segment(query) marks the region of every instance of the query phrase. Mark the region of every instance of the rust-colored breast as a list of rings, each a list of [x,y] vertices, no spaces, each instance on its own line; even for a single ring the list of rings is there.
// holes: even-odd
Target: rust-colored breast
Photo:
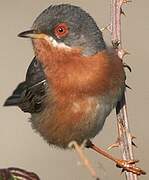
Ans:
[[[116,87],[124,83],[125,79],[125,75],[122,62],[118,57],[114,51],[110,51],[106,50],[102,52],[100,52],[95,55],[88,57],[82,56],[80,50],[74,49],[55,48],[50,46],[49,43],[44,40],[36,40],[35,47],[35,51],[37,56],[40,60],[45,66],[45,72],[47,77],[49,81],[53,86],[56,92],[66,94],[70,93],[70,94],[74,93],[78,93],[78,95],[82,93],[93,95],[98,94],[104,94],[108,91],[112,89],[114,90]]]
[[[105,119],[115,104],[124,89],[125,83],[125,75],[122,62],[114,52],[106,50],[102,52],[100,52],[93,56],[88,57],[82,56],[80,50],[74,49],[55,48],[49,45],[49,43],[44,40],[34,40],[35,51],[36,55],[45,66],[44,70],[51,88],[52,94],[49,94],[49,100],[52,95],[55,103],[51,109],[50,100],[48,102],[46,109],[40,116],[40,126],[35,127],[47,141],[51,144],[55,144],[62,147],[66,147],[71,140],[75,140],[81,143],[84,139],[94,137],[102,127]],[[103,122],[101,124],[99,120]],[[106,111],[106,106],[108,107]],[[102,118],[97,118],[100,116]]]

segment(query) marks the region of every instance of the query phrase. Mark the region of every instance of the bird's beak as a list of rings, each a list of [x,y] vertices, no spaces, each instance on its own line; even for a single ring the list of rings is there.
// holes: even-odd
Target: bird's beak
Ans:
[[[18,37],[25,38],[38,39],[44,39],[46,35],[47,36],[48,35],[41,33],[37,32],[37,30],[27,30],[29,31],[25,31],[18,34]]]

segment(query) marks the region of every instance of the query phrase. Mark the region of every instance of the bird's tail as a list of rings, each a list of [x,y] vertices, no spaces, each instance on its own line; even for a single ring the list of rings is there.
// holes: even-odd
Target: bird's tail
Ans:
[[[20,83],[14,91],[11,96],[8,97],[4,103],[4,106],[19,106],[19,105],[21,102],[22,93],[25,87],[25,82],[21,82],[23,83]]]
[[[20,102],[21,97],[17,95],[13,94],[9,97],[8,97],[4,103],[4,106],[17,106],[21,103]]]

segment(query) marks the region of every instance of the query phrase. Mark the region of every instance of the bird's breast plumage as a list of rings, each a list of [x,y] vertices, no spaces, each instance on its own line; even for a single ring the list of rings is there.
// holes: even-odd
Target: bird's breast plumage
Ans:
[[[114,52],[106,50],[89,57],[81,56],[81,50],[69,50],[53,48],[45,40],[37,40],[34,43],[35,47],[35,51],[38,58],[44,66],[44,70],[50,89],[46,102],[47,104],[43,112],[37,115],[33,114],[31,119],[33,124],[33,128],[40,132],[43,137],[51,144],[57,145],[61,147],[66,148],[71,141],[74,140],[81,144],[85,140],[93,137],[102,129],[105,119],[109,114],[121,97],[125,88],[125,74],[123,68],[122,62]]]

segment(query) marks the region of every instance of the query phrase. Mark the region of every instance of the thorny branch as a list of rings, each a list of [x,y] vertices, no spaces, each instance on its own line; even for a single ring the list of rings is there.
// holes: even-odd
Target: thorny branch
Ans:
[[[118,139],[119,145],[121,149],[122,155],[124,160],[133,160],[134,158],[133,154],[132,141],[132,137],[130,131],[127,112],[126,98],[124,93],[122,100],[119,102],[116,108],[117,119],[118,133]],[[112,36],[112,43],[117,50],[117,52],[120,58],[122,59],[127,52],[123,50],[122,46],[121,37],[121,14],[125,14],[124,13],[122,10],[122,5],[125,3],[130,2],[127,0],[111,0],[111,22],[110,29]],[[125,172],[126,178],[126,180],[136,180],[138,179],[137,175],[130,172]]]

